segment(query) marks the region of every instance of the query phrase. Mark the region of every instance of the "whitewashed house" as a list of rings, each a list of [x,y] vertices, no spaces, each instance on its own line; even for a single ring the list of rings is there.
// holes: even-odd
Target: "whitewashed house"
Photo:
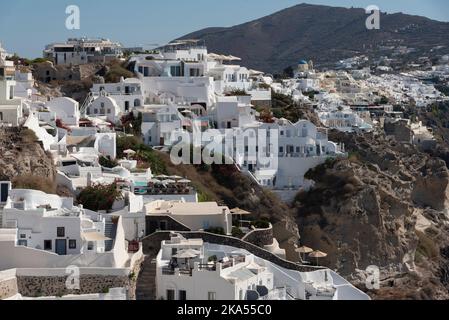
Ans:
[[[246,95],[243,96],[217,97],[217,102],[211,110],[209,114],[215,123],[215,128],[220,129],[228,129],[247,126],[255,123],[255,119],[258,114],[252,107],[251,102],[251,95]]]
[[[14,62],[6,60],[6,55],[2,53],[2,57],[0,57],[0,125],[14,126],[18,126],[20,121],[23,116],[23,110],[22,99],[16,98],[15,91],[16,82],[14,76],[15,78],[15,73]]]
[[[55,65],[79,65],[89,63],[104,63],[109,62],[122,56],[122,46],[119,42],[114,42],[108,39],[75,38],[69,38],[67,42],[63,43],[55,43],[47,45],[42,56],[54,62]]]
[[[119,107],[118,114],[126,114],[132,111],[135,107],[139,107],[143,105],[145,101],[143,94],[141,80],[137,78],[129,78],[125,79],[122,77],[118,83],[104,83],[94,84],[91,90],[91,98],[94,99],[105,95],[113,99]]]
[[[73,126],[77,127],[79,124],[80,116],[79,103],[73,99],[66,97],[59,97],[51,100],[45,104],[45,105],[50,112],[55,112],[57,119],[61,120],[64,125]]]
[[[321,121],[326,128],[336,129],[343,132],[369,132],[373,130],[373,126],[365,120],[347,106],[343,106],[338,109],[331,110],[327,111],[321,111],[317,113]]]
[[[143,54],[132,57],[130,61],[135,63],[135,71],[141,80],[146,103],[171,103],[185,105],[199,104],[208,109],[215,103],[216,95],[220,95],[237,90],[242,90],[255,95],[255,100],[271,99],[271,90],[255,90],[255,85],[251,76],[254,72],[238,65],[231,65],[227,63],[240,59],[236,57],[209,53],[205,46],[194,40],[181,40],[164,46],[160,51],[149,54]]]
[[[142,120],[141,131],[145,143],[152,146],[163,146],[167,144],[170,145],[173,139],[172,135],[177,131],[181,130],[186,123],[183,115],[180,113],[175,105],[150,105],[137,109],[137,111],[142,113]]]
[[[170,240],[162,242],[161,249],[156,259],[156,290],[158,299],[173,300],[370,300],[367,295],[353,286],[333,271],[328,269],[320,269],[310,272],[301,272],[285,268],[271,261],[263,259],[243,249],[205,242],[201,239],[186,239],[179,235],[172,235]]]
[[[207,230],[213,228],[221,228],[226,235],[231,235],[232,231],[232,215],[228,207],[224,206],[220,206],[215,202],[200,202],[170,201],[154,201],[145,205],[145,211],[147,216],[167,216],[187,227],[191,230]]]
[[[82,208],[73,206],[73,198],[62,198],[56,195],[50,195],[39,191],[14,189],[10,191],[8,200],[3,210],[3,227],[17,229],[18,240],[17,245],[45,251],[53,252],[59,255],[71,255],[89,251],[96,252],[104,252],[104,241],[105,221],[94,219],[94,215],[90,216]]]
[[[121,110],[115,99],[109,96],[105,95],[101,95],[96,98],[87,106],[86,111],[86,115],[94,117],[99,117],[103,119],[112,123],[115,123],[119,121],[121,116]]]

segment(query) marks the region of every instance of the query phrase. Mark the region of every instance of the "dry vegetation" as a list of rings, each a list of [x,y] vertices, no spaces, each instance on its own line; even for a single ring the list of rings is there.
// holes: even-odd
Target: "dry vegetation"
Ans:
[[[51,194],[56,194],[56,182],[46,177],[31,175],[22,175],[15,177],[12,181],[14,189],[26,189],[39,190]]]

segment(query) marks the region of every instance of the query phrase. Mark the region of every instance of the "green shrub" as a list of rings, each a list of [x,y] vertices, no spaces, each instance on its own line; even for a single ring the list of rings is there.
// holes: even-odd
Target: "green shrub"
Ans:
[[[116,160],[112,160],[109,155],[108,157],[101,156],[99,160],[99,164],[104,167],[109,168],[114,168],[118,166],[118,162]]]
[[[238,227],[233,227],[232,230],[232,236],[238,238],[242,238],[244,235],[243,231]]]
[[[208,262],[214,262],[218,261],[218,257],[216,255],[212,255],[214,256],[210,256],[208,259]]]
[[[264,219],[260,219],[252,223],[253,226],[258,229],[266,229],[270,227],[270,222]]]
[[[232,90],[226,93],[226,96],[247,96],[248,94],[245,90],[235,89],[237,90]]]
[[[123,152],[128,149],[136,150],[136,154],[132,157],[138,161],[138,168],[144,169],[151,168],[154,175],[155,174],[168,174],[166,166],[164,162],[160,157],[157,152],[150,147],[144,144],[141,138],[134,136],[122,136],[117,138],[117,153],[118,157],[124,157],[125,155]]]
[[[121,77],[125,78],[129,78],[134,77],[134,73],[125,68],[125,63],[121,63],[118,61],[114,61],[111,65],[109,70],[105,76],[104,78],[106,83],[114,83],[119,82]]]
[[[121,192],[117,189],[117,185],[114,183],[109,185],[105,185],[95,184],[82,190],[80,194],[78,195],[77,200],[78,203],[83,205],[84,208],[94,211],[98,211],[102,210],[109,211],[111,210],[113,205],[116,200],[121,200],[123,196]]]

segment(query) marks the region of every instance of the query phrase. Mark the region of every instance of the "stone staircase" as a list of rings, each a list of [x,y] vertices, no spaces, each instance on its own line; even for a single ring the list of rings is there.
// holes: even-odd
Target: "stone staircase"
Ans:
[[[105,251],[107,252],[112,250],[115,241],[117,229],[117,225],[111,222],[108,222],[108,220],[105,224],[105,236],[113,240],[106,240],[105,243]]]
[[[136,291],[136,300],[156,300],[156,260],[151,257],[146,256],[142,264],[140,272],[137,280]]]

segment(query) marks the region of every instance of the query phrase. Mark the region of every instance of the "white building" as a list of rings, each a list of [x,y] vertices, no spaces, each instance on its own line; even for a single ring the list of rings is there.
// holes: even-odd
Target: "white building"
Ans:
[[[108,96],[100,96],[94,99],[92,103],[88,106],[86,110],[86,115],[94,117],[99,117],[103,119],[112,123],[116,123],[120,118],[120,109],[115,99]]]
[[[15,76],[15,72],[14,63],[11,61],[7,61],[5,53],[1,53],[0,62],[0,125],[18,126],[21,119],[23,115],[23,110],[22,101],[20,98],[16,98],[15,91],[16,82],[14,78]]]
[[[121,43],[113,42],[108,39],[71,38],[65,43],[56,43],[47,45],[42,56],[54,62],[55,65],[79,65],[89,63],[104,63],[118,58],[122,56],[122,48]]]
[[[51,112],[55,112],[57,119],[61,120],[62,123],[69,126],[78,126],[79,124],[80,116],[79,103],[73,99],[66,97],[58,97],[60,98],[55,98],[46,103],[46,108]]]
[[[309,170],[323,163],[329,158],[344,155],[340,147],[335,143],[328,140],[327,133],[319,129],[309,121],[301,120],[294,124],[285,119],[280,119],[273,123],[260,123],[256,126],[244,128],[236,133],[237,139],[241,142],[236,142],[236,145],[243,145],[245,150],[228,150],[228,154],[233,154],[236,164],[262,186],[275,190],[296,189],[309,186],[304,176]],[[266,135],[266,141],[259,141],[259,135]],[[260,154],[267,158],[263,159],[254,156]],[[242,140],[247,138],[249,133],[248,143]]]
[[[246,95],[243,96],[217,97],[217,101],[213,108],[211,109],[210,114],[215,123],[215,128],[220,129],[227,129],[247,126],[255,123],[255,119],[258,114],[252,107],[251,102],[251,95]]]
[[[125,114],[131,112],[135,107],[139,107],[143,105],[145,100],[143,95],[142,88],[141,80],[136,78],[129,78],[125,79],[122,77],[118,83],[114,83],[94,84],[91,90],[91,94],[92,100],[100,97],[105,95],[111,98],[115,101],[119,108],[119,110],[117,110],[117,114]],[[89,114],[93,114],[92,112]]]
[[[135,62],[135,71],[142,81],[144,94],[146,103],[170,103],[186,105],[201,104],[207,109],[215,103],[215,95],[240,90],[255,94],[255,100],[267,99],[271,100],[271,94],[263,95],[261,90],[256,90],[256,85],[251,77],[255,73],[238,65],[232,65],[227,63],[241,59],[235,57],[208,53],[207,48],[196,41],[187,40],[171,43],[164,47],[160,51],[144,55],[138,55],[131,58],[131,62]],[[265,90],[268,94],[271,90]]]
[[[29,190],[19,190],[15,189],[10,191],[8,200],[3,210],[3,227],[17,229],[17,245],[46,251],[53,252],[59,255],[70,255],[91,252],[95,252],[99,253],[104,252],[105,248],[104,243],[105,221],[101,219],[94,219],[95,215],[88,215],[83,209],[73,206],[73,198],[62,198],[56,195],[50,195],[39,191]]]
[[[158,146],[171,145],[174,133],[182,129],[184,125],[186,125],[184,117],[178,110],[178,108],[174,105],[149,105],[138,109],[138,112],[142,112],[142,120],[141,131],[146,144],[154,146]]]
[[[182,201],[154,201],[145,205],[145,211],[147,216],[167,216],[189,228],[191,230],[207,230],[213,228],[221,228],[227,236],[232,233],[232,215],[228,207],[224,206],[220,206],[215,202],[206,202],[190,203]]]
[[[369,132],[373,130],[373,126],[360,117],[357,113],[353,111],[348,107],[340,107],[339,109],[328,111],[323,111],[317,112],[320,120],[326,128],[336,129],[343,132]]]
[[[313,272],[301,272],[284,268],[270,261],[258,257],[242,249],[210,243],[204,243],[202,239],[185,239],[178,235],[173,235],[169,241],[163,241],[160,251],[156,259],[157,266],[156,279],[157,298],[168,300],[370,300],[367,295],[354,287],[334,272],[328,269],[319,269]]]

